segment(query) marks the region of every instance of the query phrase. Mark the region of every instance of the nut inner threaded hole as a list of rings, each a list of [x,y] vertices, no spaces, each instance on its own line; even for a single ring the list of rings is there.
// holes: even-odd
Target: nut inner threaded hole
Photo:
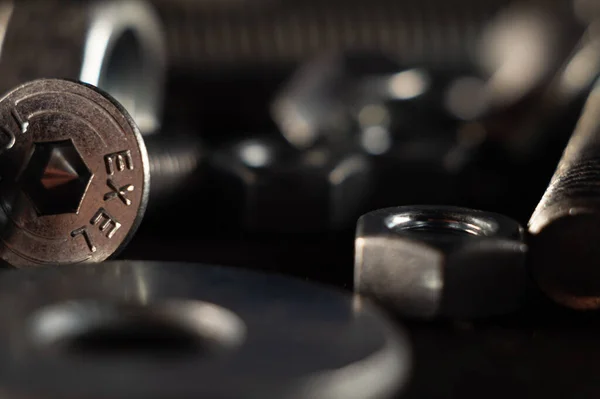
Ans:
[[[402,233],[427,234],[438,234],[453,236],[488,236],[492,235],[496,232],[497,228],[493,221],[467,215],[439,214],[431,214],[415,212],[408,212],[394,215],[386,219],[386,224],[388,228],[394,231]]]

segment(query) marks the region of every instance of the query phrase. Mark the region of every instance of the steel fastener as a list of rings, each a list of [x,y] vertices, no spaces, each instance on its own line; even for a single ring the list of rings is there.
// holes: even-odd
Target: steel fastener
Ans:
[[[287,231],[336,230],[352,225],[360,210],[369,191],[370,177],[370,163],[367,157],[357,152],[338,152],[323,148],[300,152],[295,150],[282,140],[266,137],[257,137],[239,141],[214,153],[211,160],[213,173],[221,189],[221,202],[227,202],[232,212],[242,212],[239,216],[243,226],[250,230],[275,231]]]
[[[531,262],[532,274],[542,289],[555,300],[563,304],[574,308],[587,309],[600,307],[600,269],[597,264],[600,257],[600,248],[595,241],[600,235],[600,148],[600,91],[596,87],[588,98],[579,121],[545,192],[529,221],[529,231],[531,235]]]
[[[309,62],[298,70],[276,95],[270,108],[272,118],[287,141],[298,149],[309,148],[320,142],[337,145],[351,141],[360,142],[365,151],[375,155],[383,154],[391,148],[393,142],[405,147],[407,142],[421,140],[423,135],[433,138],[431,131],[444,132],[439,139],[443,140],[463,123],[479,119],[485,114],[489,107],[491,99],[487,91],[485,80],[472,70],[461,69],[416,67],[410,68],[402,67],[397,60],[376,52],[357,52],[325,56]]]
[[[456,207],[418,206],[407,206],[377,210],[363,215],[358,222],[355,245],[355,291],[366,296],[373,298],[400,314],[428,318],[439,316],[452,317],[482,317],[508,312],[518,308],[525,288],[527,275],[525,266],[526,248],[523,239],[523,229],[518,223],[503,215]]]
[[[80,80],[98,87],[115,97],[130,113],[144,134],[151,133],[158,130],[161,120],[164,76],[166,71],[166,52],[161,22],[154,10],[147,2],[138,0],[116,1],[82,1],[68,2],[57,0],[4,1],[4,7],[0,8],[1,46],[0,71],[0,92],[5,92],[16,86],[35,79],[46,78],[64,78]]]
[[[153,262],[106,262],[101,264],[7,272],[0,281],[0,388],[5,398],[129,398],[133,399],[174,398],[357,398],[388,399],[407,383],[411,364],[409,344],[403,332],[368,302],[328,288],[283,276],[209,265]]]
[[[146,206],[149,188],[149,170],[146,149],[138,128],[124,108],[113,99],[92,86],[60,79],[44,79],[27,83],[14,89],[0,100],[0,213],[1,235],[0,258],[16,267],[101,261],[114,254],[128,242],[140,222]]]

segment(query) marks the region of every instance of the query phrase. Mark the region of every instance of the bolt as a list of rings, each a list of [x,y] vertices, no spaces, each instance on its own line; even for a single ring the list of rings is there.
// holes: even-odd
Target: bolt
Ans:
[[[0,99],[0,232],[0,258],[12,266],[20,267],[102,261],[121,250],[132,236],[140,222],[146,206],[149,187],[149,170],[146,150],[137,126],[124,108],[113,99],[92,86],[65,80],[45,79],[30,82],[16,88]]]
[[[600,92],[597,85],[586,101],[582,114],[566,147],[548,187],[532,215],[528,225],[531,236],[531,265],[532,273],[541,288],[552,298],[563,305],[580,309],[600,308],[600,269],[597,265],[600,254],[600,246],[596,245],[595,239],[600,236],[600,165]]]
[[[91,84],[107,92],[126,107],[145,135],[158,130],[160,124],[163,92],[163,85],[166,63],[164,36],[160,20],[151,6],[145,2],[136,0],[118,1],[85,1],[67,2],[59,0],[33,0],[29,1],[3,1],[0,7],[0,42],[2,54],[0,65],[1,93],[28,81],[41,78],[66,78],[78,80]]]
[[[304,65],[278,93],[271,104],[271,115],[285,139],[298,149],[305,149],[323,143],[335,146],[352,141],[359,142],[365,151],[373,155],[381,155],[395,147],[408,147],[414,141],[445,142],[459,141],[452,131],[459,131],[461,125],[477,120],[486,112],[490,99],[485,88],[485,81],[471,70],[446,68],[440,69],[421,67],[403,68],[397,61],[378,53],[362,52],[322,57]]]
[[[406,62],[432,62],[448,64],[463,63],[476,49],[479,36],[486,24],[509,0],[478,1],[474,0],[459,0],[450,2],[437,0],[409,1],[378,0],[370,1],[303,0],[280,2],[266,0],[258,2],[240,1],[192,2],[153,0],[165,24],[171,65],[177,70],[194,70],[215,67],[253,65],[285,66],[304,61],[319,53],[361,49],[380,50],[395,56]]]
[[[570,53],[583,32],[583,28],[577,28],[566,2],[551,2],[541,5],[534,2],[517,2],[497,12],[480,33],[477,48],[472,51],[473,57],[464,57],[461,64],[445,63],[442,67],[415,62],[407,63],[393,52],[369,51],[348,51],[320,56],[300,67],[276,94],[271,105],[271,115],[284,136],[291,144],[300,149],[307,148],[321,141],[347,141],[353,130],[352,119],[358,119],[362,106],[377,106],[390,109],[385,122],[389,124],[394,118],[405,123],[400,128],[401,134],[411,125],[430,124],[432,120],[462,122],[485,121],[485,117],[508,109],[540,88],[550,79]],[[381,137],[381,129],[369,130]],[[523,140],[523,134],[517,140]]]
[[[267,65],[271,67],[287,67],[312,58],[318,54],[361,49],[376,50],[389,54],[410,65],[420,64],[463,65],[478,54],[488,24],[502,10],[525,2],[510,0],[455,0],[451,1],[435,0],[414,1],[410,0],[354,0],[341,2],[337,0],[247,1],[188,1],[152,0],[164,22],[169,51],[170,66],[179,71],[193,71],[227,67],[238,68],[245,66]],[[541,9],[554,9],[564,23],[575,18],[570,1],[538,1]],[[554,34],[573,34],[564,25],[555,26]],[[555,50],[561,45],[554,42]]]
[[[503,215],[462,208],[429,206],[406,206],[377,210],[363,215],[358,221],[355,244],[355,292],[375,299],[391,309],[403,315],[426,318],[441,317],[482,317],[509,312],[519,308],[525,287],[527,275],[525,265],[526,249],[523,239],[523,229],[517,222]]]

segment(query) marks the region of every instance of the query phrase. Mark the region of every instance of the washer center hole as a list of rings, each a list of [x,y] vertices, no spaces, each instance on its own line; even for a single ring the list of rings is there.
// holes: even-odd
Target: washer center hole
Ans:
[[[178,300],[149,305],[121,304],[89,301],[64,303],[41,309],[33,315],[31,328],[33,340],[36,345],[71,356],[80,356],[102,358],[134,357],[141,358],[173,358],[211,356],[236,347],[242,343],[245,335],[244,323],[234,313],[215,305],[197,301],[182,301]]]
[[[131,356],[172,356],[205,355],[209,352],[208,343],[200,336],[180,325],[168,321],[137,318],[126,320],[118,320],[102,325],[95,326],[70,337],[59,344],[68,352],[77,355],[114,356],[124,355]]]

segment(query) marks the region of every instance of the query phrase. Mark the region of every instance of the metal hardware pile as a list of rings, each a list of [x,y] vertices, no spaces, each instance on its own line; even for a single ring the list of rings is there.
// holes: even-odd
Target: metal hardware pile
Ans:
[[[349,1],[147,1],[33,1],[0,1],[0,190],[0,258],[6,268],[0,274],[0,391],[6,399],[229,398],[366,398],[455,397],[453,391],[434,394],[437,380],[445,388],[463,380],[470,349],[457,350],[456,374],[426,381],[428,359],[444,359],[435,349],[448,337],[512,323],[527,338],[536,314],[587,317],[600,307],[600,247],[595,243],[600,235],[600,46],[596,6],[587,1]]]

